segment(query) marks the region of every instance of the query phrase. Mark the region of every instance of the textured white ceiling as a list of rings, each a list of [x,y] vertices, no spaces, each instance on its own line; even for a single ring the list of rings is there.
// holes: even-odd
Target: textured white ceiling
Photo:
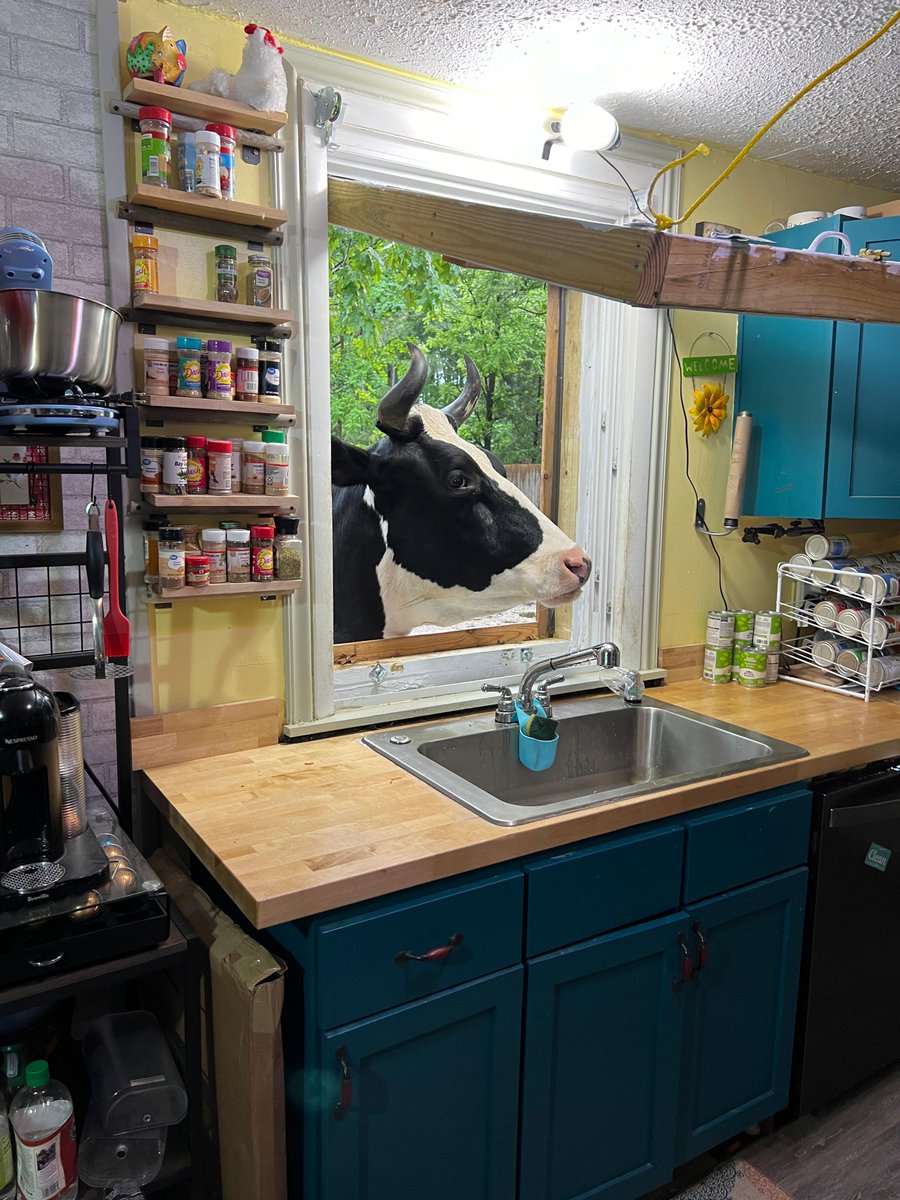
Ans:
[[[205,8],[266,25],[285,35],[442,80],[558,105],[577,98],[598,98],[630,129],[673,135],[687,147],[701,140],[732,147],[742,146],[773,113],[806,83],[877,30],[896,8],[892,0],[630,0],[407,0],[255,0],[252,13],[232,0],[193,0]],[[801,101],[761,142],[754,153],[797,167],[900,192],[900,121],[897,116],[900,22],[880,41]]]

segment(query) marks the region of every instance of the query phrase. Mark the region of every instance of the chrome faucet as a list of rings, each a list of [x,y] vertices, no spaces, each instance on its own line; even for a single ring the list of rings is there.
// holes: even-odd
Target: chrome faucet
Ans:
[[[603,674],[611,674],[613,678],[604,681],[611,689],[621,696],[626,703],[637,704],[643,699],[644,685],[638,673],[621,667],[618,647],[612,641],[600,644],[537,662],[528,669],[523,677],[519,688],[518,701],[522,709],[528,713],[533,713],[535,691],[545,691],[551,681],[547,680],[542,689],[539,683],[542,677],[567,668],[595,661]]]

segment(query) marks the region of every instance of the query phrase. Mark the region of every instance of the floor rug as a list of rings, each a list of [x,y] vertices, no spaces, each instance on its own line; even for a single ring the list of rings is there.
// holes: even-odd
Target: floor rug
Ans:
[[[794,1200],[791,1196],[744,1159],[736,1158],[722,1164],[696,1185],[678,1194],[675,1200]]]

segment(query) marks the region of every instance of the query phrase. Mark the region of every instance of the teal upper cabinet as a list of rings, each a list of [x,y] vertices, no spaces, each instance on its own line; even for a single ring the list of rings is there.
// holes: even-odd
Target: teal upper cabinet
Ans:
[[[900,352],[900,327],[802,319],[746,316],[739,319],[739,372],[736,383],[736,409],[753,413],[754,427],[743,507],[746,516],[801,518],[900,518],[900,477],[891,451],[900,438],[900,377],[895,366]],[[841,230],[849,236],[852,249],[880,247],[892,251],[892,261],[900,262],[900,219],[855,220],[835,217],[770,235],[775,243],[794,249],[805,249],[819,232]],[[827,240],[818,249],[835,254],[842,248],[836,240]]]

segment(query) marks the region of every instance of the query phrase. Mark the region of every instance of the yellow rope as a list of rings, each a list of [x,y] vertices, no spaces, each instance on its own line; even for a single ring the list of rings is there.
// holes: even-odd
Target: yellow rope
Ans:
[[[651,183],[648,193],[647,206],[656,221],[657,229],[664,230],[680,225],[690,217],[693,213],[730,174],[771,128],[800,100],[817,86],[872,45],[900,20],[900,9],[886,21],[882,27],[859,46],[817,76],[797,93],[757,132],[719,176],[677,220],[653,210],[651,201],[654,187],[663,174],[700,153],[709,154],[708,148],[702,143],[692,151],[668,164],[658,172]]]

